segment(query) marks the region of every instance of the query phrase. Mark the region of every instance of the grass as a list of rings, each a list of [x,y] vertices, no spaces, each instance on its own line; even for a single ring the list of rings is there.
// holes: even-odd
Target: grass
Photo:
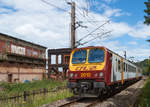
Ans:
[[[25,103],[23,98],[15,99],[17,100],[0,101],[0,107],[38,107],[44,104],[50,103],[55,101],[60,100],[65,98],[70,97],[73,95],[68,89],[64,89],[54,92],[50,92],[45,95],[44,94],[40,94],[33,96],[32,95],[27,97],[27,101]],[[54,89],[59,86],[66,86],[66,82],[68,81],[64,81],[50,80],[43,80],[39,81],[35,81],[30,83],[15,83],[11,84],[7,83],[0,83],[0,87],[3,87],[4,90],[2,91],[0,91],[0,97],[3,98],[13,96],[15,96],[20,93],[20,94],[24,92],[25,91],[29,91],[41,89],[43,88]]]
[[[69,97],[70,97],[74,94],[70,93],[71,92],[67,89],[62,90],[57,92],[51,93],[49,93],[46,95],[41,94],[43,95],[37,95],[33,98],[34,97],[29,97],[27,101],[27,102],[22,101],[24,100],[20,100],[19,104],[18,102],[16,103],[17,102],[12,102],[12,101],[6,104],[7,103],[0,103],[0,107],[2,106],[5,107],[38,107],[44,105],[42,104],[46,104],[59,100]]]
[[[140,103],[139,106],[142,107],[150,107],[150,77],[146,82],[142,90],[143,92],[140,99]]]
[[[25,91],[29,91],[36,90],[40,89],[45,88],[53,89],[59,86],[64,86],[66,85],[66,81],[60,82],[62,81],[52,80],[38,80],[40,81],[36,81],[28,83],[11,83],[13,84],[2,82],[4,83],[0,83],[0,87],[4,88],[3,89],[3,91],[0,91],[0,97],[9,96],[10,96],[23,93]]]

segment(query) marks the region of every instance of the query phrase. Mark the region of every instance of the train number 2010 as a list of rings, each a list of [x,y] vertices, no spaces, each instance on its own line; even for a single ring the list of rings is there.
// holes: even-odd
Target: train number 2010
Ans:
[[[87,77],[91,77],[91,73],[81,73],[81,76],[82,78]]]

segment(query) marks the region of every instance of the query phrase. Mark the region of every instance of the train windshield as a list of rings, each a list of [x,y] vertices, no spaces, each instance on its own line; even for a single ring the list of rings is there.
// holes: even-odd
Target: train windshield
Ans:
[[[97,49],[91,49],[89,52],[88,62],[91,63],[104,62],[104,50],[102,49],[95,48]]]
[[[73,64],[84,63],[86,62],[87,54],[87,50],[81,50],[74,52],[74,53],[72,57],[72,62]]]

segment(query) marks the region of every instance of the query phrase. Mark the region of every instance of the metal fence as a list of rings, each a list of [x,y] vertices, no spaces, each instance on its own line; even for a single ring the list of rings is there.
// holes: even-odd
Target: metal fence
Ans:
[[[55,93],[61,90],[68,89],[64,86],[62,87],[58,87],[54,89],[43,88],[43,89],[29,91],[25,91],[21,94],[16,95],[8,97],[3,96],[3,97],[0,98],[0,107],[26,107],[25,104],[25,102],[27,106],[27,103],[32,103],[30,102],[34,101],[35,98],[41,96],[39,97],[46,98],[46,96],[50,93]]]

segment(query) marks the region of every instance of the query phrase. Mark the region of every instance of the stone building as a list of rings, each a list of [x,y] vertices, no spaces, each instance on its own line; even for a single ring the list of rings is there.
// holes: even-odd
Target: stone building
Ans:
[[[29,81],[43,79],[46,71],[45,67],[46,65],[46,60],[45,55],[46,47],[42,46],[29,42],[4,34],[0,33],[0,81],[13,82],[23,82],[27,80]]]

